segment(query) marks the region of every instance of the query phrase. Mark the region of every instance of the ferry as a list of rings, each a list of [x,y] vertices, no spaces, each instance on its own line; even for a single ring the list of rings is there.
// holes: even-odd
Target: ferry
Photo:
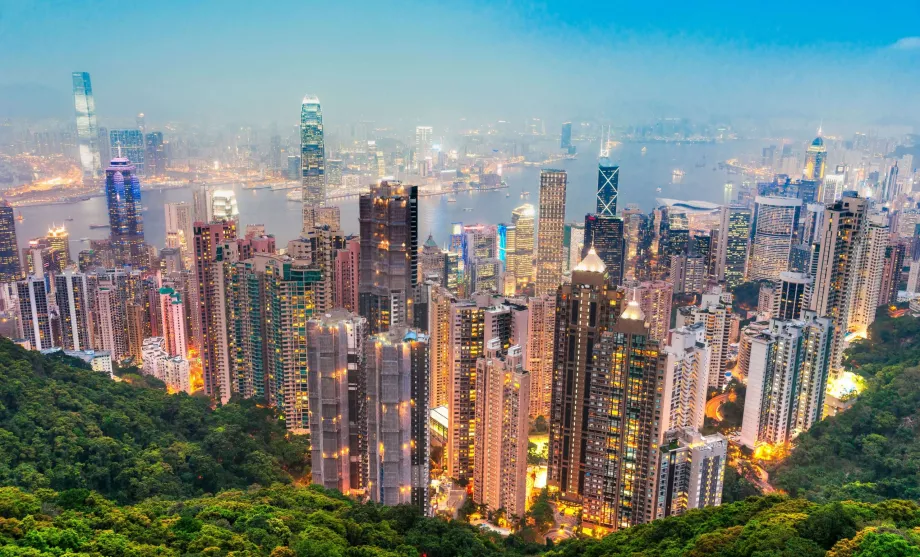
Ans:
[[[101,229],[110,228],[110,224],[102,224],[97,223],[93,224],[90,224],[89,227],[91,229]]]
[[[467,212],[472,212],[473,210],[473,208],[467,207],[462,209],[464,210],[462,211]]]
[[[530,192],[531,191],[522,191],[520,195],[521,198],[524,199],[529,198]]]
[[[74,221],[74,218],[72,217],[67,217],[65,220],[65,221],[70,222]]]
[[[641,149],[641,154],[644,155],[647,153],[647,147],[645,146],[644,145]]]
[[[450,203],[456,203],[457,201],[456,197],[450,196],[447,198],[447,202]]]
[[[84,242],[89,242],[90,240],[91,239],[87,237],[83,237],[79,239],[81,240],[79,241]]]
[[[24,218],[22,214],[20,213],[19,212],[16,216],[16,220],[19,222],[23,222]]]

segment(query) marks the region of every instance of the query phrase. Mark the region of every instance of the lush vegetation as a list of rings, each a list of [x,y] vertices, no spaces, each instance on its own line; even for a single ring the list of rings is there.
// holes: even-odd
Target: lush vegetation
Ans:
[[[920,500],[920,373],[920,319],[907,316],[893,319],[882,312],[871,328],[868,340],[856,343],[847,352],[847,365],[867,379],[867,388],[855,401],[852,407],[841,414],[824,420],[799,437],[791,454],[771,475],[771,483],[795,496],[802,496],[816,501],[853,500],[874,502],[894,498]]]
[[[34,492],[45,487],[59,491],[82,488],[93,490],[121,503],[136,502],[152,496],[169,498],[190,497],[225,489],[289,482],[300,477],[308,467],[308,444],[305,438],[288,435],[273,412],[250,401],[234,402],[213,410],[208,398],[166,394],[163,390],[140,387],[128,373],[122,381],[114,381],[71,358],[49,358],[22,349],[6,340],[0,340],[0,485],[17,486]]]
[[[582,540],[563,544],[546,555],[553,557],[601,557],[630,556],[653,557],[823,557],[920,557],[920,509],[915,503],[903,501],[888,501],[877,504],[846,502],[820,505],[804,500],[770,496],[690,512],[680,517],[668,518],[612,534],[600,541]]]

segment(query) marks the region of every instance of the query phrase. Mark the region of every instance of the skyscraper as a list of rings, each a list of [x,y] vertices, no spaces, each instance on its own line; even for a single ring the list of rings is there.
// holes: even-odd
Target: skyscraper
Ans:
[[[450,338],[452,328],[451,315],[451,304],[457,301],[445,287],[435,287],[430,290],[428,304],[427,327],[430,343],[430,398],[429,407],[448,406],[450,398],[451,369],[453,358],[453,349]]]
[[[368,445],[369,457],[368,489],[371,500],[387,505],[410,504],[425,514],[429,514],[429,416],[428,412],[429,350],[428,336],[415,330],[401,326],[370,338],[367,353]]]
[[[561,133],[560,148],[567,151],[572,147],[572,122],[566,122],[562,124]]]
[[[48,230],[47,241],[54,264],[52,266],[53,270],[60,272],[64,270],[72,261],[70,254],[70,247],[69,234],[64,226],[53,226]]]
[[[313,483],[351,495],[363,495],[367,487],[367,387],[365,345],[367,341],[367,321],[359,316],[340,309],[307,321],[307,340],[309,411],[312,475]]]
[[[9,283],[23,278],[16,233],[14,210],[7,200],[0,200],[0,283]]]
[[[347,241],[346,248],[336,250],[334,265],[335,286],[334,291],[334,307],[346,309],[351,312],[357,312],[359,308],[359,272],[360,244],[358,240]]]
[[[144,241],[144,232],[140,183],[137,176],[137,168],[126,158],[117,157],[113,159],[106,171],[105,191],[109,217],[111,245],[114,252],[116,263],[120,265],[131,265],[137,268],[147,267],[147,253]]]
[[[534,226],[535,209],[531,204],[524,204],[512,210],[512,223],[514,227],[514,234],[507,245],[506,270],[514,276],[519,287],[532,283],[534,267],[533,263],[535,232]]]
[[[545,295],[540,297],[531,297],[527,299],[528,315],[528,322],[527,341],[524,345],[525,368],[529,371],[531,376],[530,381],[531,388],[529,409],[532,417],[543,416],[547,419],[550,415],[553,387],[553,355],[555,335],[555,319],[556,299],[555,295]]]
[[[637,300],[649,326],[649,336],[655,340],[663,341],[667,340],[671,319],[671,312],[673,297],[673,288],[671,283],[664,281],[644,281],[626,291]]]
[[[619,166],[611,164],[608,159],[602,158],[599,164],[598,171],[598,181],[596,197],[596,214],[600,216],[615,216],[617,208],[618,190]]]
[[[541,171],[539,205],[535,295],[539,296],[554,292],[562,282],[562,274],[564,253],[562,253],[566,195],[567,173],[562,170],[545,169]]]
[[[620,529],[649,522],[655,518],[656,510],[655,500],[658,471],[658,451],[661,421],[658,416],[663,407],[663,387],[666,359],[657,342],[649,338],[642,313],[637,302],[631,301],[617,321],[596,339],[587,368],[584,397],[586,409],[583,476],[577,478],[582,485],[583,521],[598,525],[599,529]]]
[[[221,222],[239,219],[239,213],[237,201],[234,190],[214,190],[211,196],[211,221],[216,221]]]
[[[727,460],[728,440],[719,433],[703,436],[694,428],[680,428],[666,432],[660,447],[659,469],[656,518],[682,515],[686,510],[720,505],[722,500],[724,472]]]
[[[690,427],[698,430],[703,427],[707,391],[709,386],[709,380],[711,350],[707,340],[705,323],[699,322],[671,330],[667,345],[662,348],[667,357],[664,376],[661,433],[680,427]]]
[[[721,280],[725,280],[729,288],[733,288],[744,281],[748,257],[748,250],[751,225],[751,212],[748,208],[736,206],[723,206],[720,213],[719,238],[717,242],[716,271],[717,277]]]
[[[623,235],[624,231],[624,223],[622,218],[615,216],[588,214],[585,218],[583,258],[589,249],[593,249],[604,263],[611,281],[616,286],[622,284],[624,271],[624,254],[625,244]]]
[[[45,287],[44,277],[40,275],[32,275],[16,283],[17,293],[19,301],[19,309],[20,321],[25,340],[29,342],[31,349],[40,350],[53,347],[54,343],[52,328],[51,305],[48,292]]]
[[[616,321],[623,303],[623,293],[610,285],[604,264],[592,249],[572,272],[572,282],[558,287],[556,314],[551,407],[548,421],[550,425],[548,485],[553,490],[558,490],[566,500],[580,501],[584,493],[587,458],[585,450],[589,433],[587,414],[595,412],[588,391],[592,383],[589,379],[592,360],[586,355],[593,353],[602,333],[610,329]]]
[[[93,345],[90,335],[90,296],[85,275],[68,269],[55,275],[55,299],[58,310],[58,317],[60,324],[61,344],[63,348],[71,350],[86,350],[91,349]]]
[[[191,248],[193,233],[192,225],[194,221],[192,213],[192,208],[188,203],[182,202],[176,202],[165,204],[165,216],[166,246],[170,248],[179,248],[183,256],[189,260],[191,259]]]
[[[728,359],[728,353],[731,336],[732,312],[732,294],[722,292],[720,287],[715,287],[711,292],[703,294],[699,306],[682,308],[677,317],[677,323],[678,327],[695,323],[705,323],[706,337],[711,349],[710,366],[708,377],[710,387],[721,389],[727,382],[725,375]]]
[[[477,360],[485,354],[484,323],[484,309],[471,302],[457,302],[451,304],[449,317],[450,374],[448,389],[448,412],[449,416],[448,429],[447,460],[450,476],[461,481],[470,481],[473,476],[474,456],[476,393],[476,370]]]
[[[325,150],[322,112],[319,99],[312,95],[306,95],[302,101],[300,134],[301,140],[301,167],[303,211],[303,229],[307,230],[313,227],[314,223],[313,209],[324,205],[326,197],[325,168]]]
[[[868,216],[861,264],[858,269],[855,303],[850,312],[848,330],[854,330],[864,336],[875,319],[877,308],[885,303],[879,303],[885,267],[885,255],[890,239],[888,213],[876,213]]]
[[[166,173],[166,145],[164,141],[162,132],[153,132],[145,134],[145,163],[148,176],[164,176]]]
[[[361,195],[359,205],[360,249],[359,313],[367,319],[371,334],[384,332],[394,325],[411,323],[412,295],[418,279],[418,187],[406,186],[397,181],[383,181],[379,184],[372,186],[369,193]]]
[[[78,147],[84,182],[93,180],[101,176],[102,168],[98,144],[98,131],[96,118],[94,98],[89,73],[85,72],[72,72]]]
[[[124,158],[128,160],[135,166],[137,174],[143,176],[147,174],[146,163],[146,145],[144,135],[140,130],[134,129],[117,129],[109,131],[111,149],[116,158]]]
[[[820,181],[824,179],[826,170],[826,164],[827,150],[821,137],[817,137],[807,149],[806,153],[804,174],[803,176],[805,180],[809,180]]]
[[[524,517],[527,495],[527,460],[529,421],[530,375],[523,367],[523,353],[521,347],[516,345],[509,347],[505,356],[497,339],[492,339],[484,357],[477,360],[476,375],[476,413],[475,460],[473,480],[473,501],[493,510],[504,509],[508,516]]]
[[[416,144],[415,147],[417,165],[423,176],[427,173],[429,162],[432,157],[432,137],[433,129],[429,126],[417,126],[415,133]]]
[[[814,281],[804,273],[785,272],[780,274],[780,281],[776,287],[770,312],[772,319],[787,320],[801,319],[802,311],[808,309]]]
[[[796,239],[802,205],[802,200],[795,198],[757,196],[755,200],[755,211],[750,262],[747,275],[749,280],[763,280],[778,281],[780,273],[788,270],[791,251]]]

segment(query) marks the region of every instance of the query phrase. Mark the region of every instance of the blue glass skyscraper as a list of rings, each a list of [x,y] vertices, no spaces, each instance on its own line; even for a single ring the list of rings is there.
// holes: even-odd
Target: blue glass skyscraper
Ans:
[[[596,197],[596,214],[602,216],[615,216],[617,207],[619,167],[610,163],[608,158],[602,158],[599,163],[597,192]]]
[[[321,106],[318,97],[311,95],[306,95],[302,101],[301,122],[301,162],[303,217],[303,227],[304,231],[312,229],[314,222],[314,207],[324,206],[326,197],[324,137]]]
[[[572,146],[572,122],[565,122],[562,126],[560,147],[564,150],[569,150]]]
[[[96,121],[95,108],[90,76],[87,72],[73,72],[73,89],[77,134],[77,141],[79,154],[84,180],[91,180],[101,176],[101,164],[98,143],[98,130]]]
[[[136,167],[126,157],[115,157],[106,170],[105,192],[109,216],[111,244],[116,262],[120,265],[131,265],[137,268],[146,267],[147,257],[144,239],[141,193]]]
[[[139,175],[146,175],[146,146],[143,132],[136,129],[121,129],[110,131],[110,139],[111,151],[116,158],[121,157],[125,158],[130,161],[136,169],[135,172]]]

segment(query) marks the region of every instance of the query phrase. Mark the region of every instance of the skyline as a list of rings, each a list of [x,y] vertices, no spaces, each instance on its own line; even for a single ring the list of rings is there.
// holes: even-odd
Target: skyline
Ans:
[[[155,7],[127,6],[100,0],[45,6],[35,2],[5,7],[0,25],[0,49],[18,53],[0,64],[0,117],[67,118],[72,111],[65,75],[81,70],[92,74],[101,122],[112,128],[144,111],[152,122],[182,121],[194,124],[297,124],[297,103],[307,91],[322,98],[329,126],[367,119],[386,124],[453,126],[463,117],[474,123],[504,118],[513,121],[533,116],[555,121],[596,118],[613,120],[664,117],[751,121],[762,127],[812,129],[823,121],[829,133],[895,125],[910,128],[920,122],[920,106],[909,94],[920,82],[920,41],[908,23],[920,16],[920,7],[906,2],[897,7],[898,19],[883,13],[825,13],[820,20],[786,16],[799,6],[774,6],[763,12],[740,6],[624,6],[609,11],[587,2],[531,4],[515,3],[464,10],[412,3],[397,11],[362,2],[346,6],[302,6],[286,3],[255,8],[236,3],[219,10],[213,2],[191,7],[168,1]],[[139,39],[113,48],[99,31],[117,11],[119,20],[130,22]]]

